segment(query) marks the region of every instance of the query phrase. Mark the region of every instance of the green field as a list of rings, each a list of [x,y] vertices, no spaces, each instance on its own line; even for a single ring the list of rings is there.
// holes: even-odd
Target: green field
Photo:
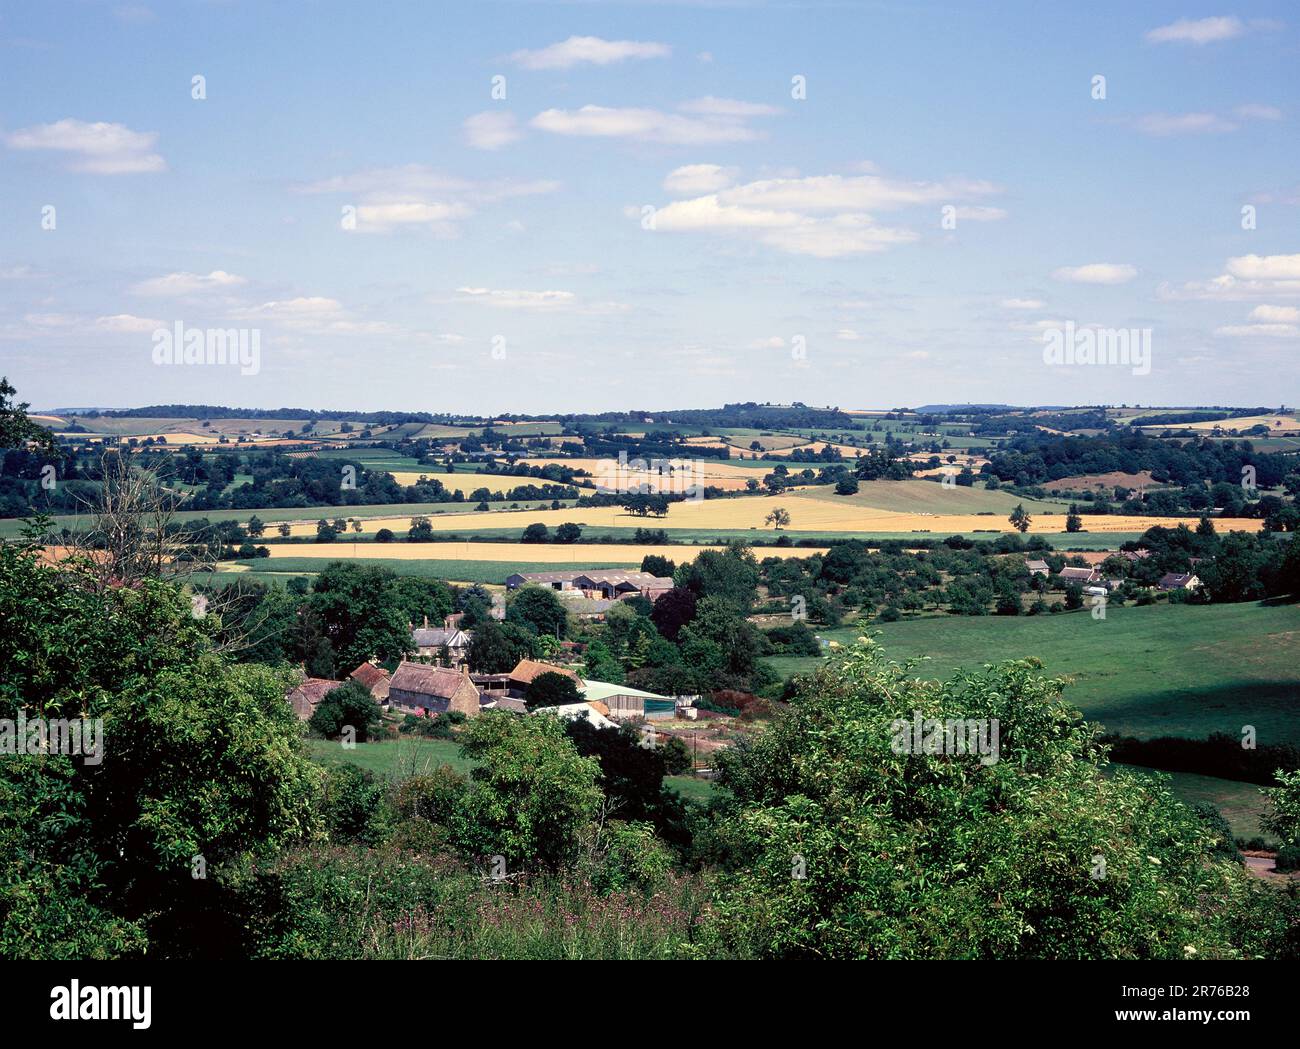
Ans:
[[[1001,490],[989,491],[982,487],[946,486],[938,482],[915,479],[900,481],[881,480],[862,482],[859,493],[849,496],[838,496],[832,486],[824,485],[801,490],[809,497],[839,504],[846,503],[867,508],[904,513],[978,514],[988,512],[998,518],[990,524],[1001,528],[1003,518],[1019,504],[1032,513],[1065,514],[1069,502],[1036,499],[1018,496]]]
[[[1248,840],[1260,836],[1273,846],[1277,841],[1260,829],[1259,818],[1269,808],[1258,785],[1184,772],[1161,772],[1143,767],[1115,764],[1110,768],[1121,768],[1152,776],[1168,777],[1173,794],[1187,804],[1206,803],[1214,805],[1225,818],[1231,827],[1234,836]]]
[[[1063,697],[1106,729],[1143,738],[1164,735],[1202,737],[1217,731],[1239,736],[1244,725],[1255,725],[1260,742],[1300,742],[1300,662],[1296,658],[1300,627],[1300,605],[1246,603],[1202,606],[1168,605],[1110,608],[1104,621],[1094,620],[1088,611],[1041,617],[931,617],[870,626],[891,659],[929,658],[917,671],[925,677],[946,678],[955,668],[1030,656],[1040,659],[1050,674],[1071,679]],[[818,658],[772,658],[772,665],[783,676],[816,668]],[[823,632],[822,637],[845,642],[862,632],[856,627]]]
[[[313,760],[329,765],[350,763],[387,778],[425,773],[441,765],[448,765],[465,775],[475,764],[461,756],[458,745],[453,741],[421,738],[358,744],[351,749],[344,749],[339,742],[320,739],[307,739],[307,746]],[[668,776],[664,784],[689,801],[707,802],[713,795],[715,788],[710,781],[688,776]]]
[[[397,574],[452,581],[503,584],[507,576],[516,572],[551,572],[563,569],[563,565],[552,562],[479,561],[473,560],[406,560],[379,558],[368,559],[361,564],[388,568]],[[252,575],[271,578],[279,577],[314,576],[330,562],[323,558],[299,558],[288,557],[238,562],[223,562],[223,567],[235,564],[247,564],[248,570],[218,571],[218,576],[228,578],[238,575]],[[618,560],[616,556],[583,564],[586,569],[640,568],[640,560]],[[346,544],[339,542],[341,559],[345,554]]]

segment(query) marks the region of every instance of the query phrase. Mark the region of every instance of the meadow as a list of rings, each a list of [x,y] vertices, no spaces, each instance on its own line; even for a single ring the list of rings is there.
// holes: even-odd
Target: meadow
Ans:
[[[1063,698],[1108,730],[1143,738],[1165,735],[1201,738],[1218,731],[1240,737],[1244,725],[1254,725],[1261,743],[1300,742],[1300,663],[1295,659],[1300,632],[1300,605],[1260,603],[1208,605],[1157,605],[1108,608],[1105,620],[1094,620],[1089,611],[1031,617],[931,617],[820,632],[822,637],[847,643],[861,633],[875,635],[890,659],[925,659],[915,673],[928,678],[947,678],[957,669],[1033,655],[1050,675],[1069,679]],[[815,669],[819,658],[775,658],[770,662],[783,676]]]

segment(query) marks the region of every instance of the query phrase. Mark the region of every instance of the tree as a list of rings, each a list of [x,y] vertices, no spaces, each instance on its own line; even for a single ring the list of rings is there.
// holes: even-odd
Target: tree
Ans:
[[[857,494],[860,490],[860,486],[857,478],[851,475],[845,475],[838,480],[835,489],[837,495],[846,496]]]
[[[51,456],[57,452],[57,444],[51,430],[32,421],[27,415],[28,403],[15,403],[13,398],[17,390],[8,382],[7,377],[0,377],[0,449],[22,448],[29,445]]]
[[[555,541],[561,543],[572,543],[577,541],[582,535],[582,528],[575,523],[565,522],[558,526],[555,533]]]
[[[284,699],[285,679],[270,668],[234,664],[211,648],[209,620],[195,618],[184,588],[147,576],[131,587],[100,588],[95,577],[73,565],[43,567],[32,554],[8,545],[0,553],[0,664],[5,667],[0,716],[13,719],[19,707],[45,718],[102,719],[102,761],[93,763],[56,754],[10,755],[0,761],[0,956],[33,958],[222,957],[241,950],[243,917],[252,901],[241,898],[237,871],[258,855],[312,839],[321,827],[315,810],[322,773],[301,751],[299,723]],[[196,858],[205,864],[207,878],[192,877]]]
[[[317,706],[309,721],[310,727],[325,738],[334,739],[339,737],[347,727],[353,729],[356,734],[351,738],[360,743],[373,738],[380,726],[382,714],[380,708],[369,691],[357,681],[349,681],[327,693]]]
[[[316,577],[307,605],[319,619],[322,632],[334,648],[341,671],[345,672],[372,658],[385,662],[402,658],[412,647],[408,618],[401,605],[396,586],[397,576],[387,568],[335,561],[328,564]]]
[[[381,528],[376,532],[375,541],[379,543],[390,543],[395,540],[395,536],[392,530],[385,528]]]
[[[1082,531],[1082,520],[1075,504],[1070,504],[1065,523],[1065,530],[1069,533],[1076,533]],[[1025,530],[1021,529],[1022,533]]]
[[[569,675],[548,671],[537,676],[529,685],[526,691],[525,702],[530,711],[543,707],[582,703],[582,695],[575,680]]]
[[[523,628],[515,624],[500,624],[488,617],[475,626],[472,640],[467,650],[467,662],[472,671],[482,673],[507,673],[522,659],[534,657],[533,637]]]
[[[549,533],[545,524],[539,523],[534,523],[526,527],[523,531],[521,538],[521,542],[528,543],[546,543],[549,537]]]
[[[265,531],[265,524],[255,515],[250,517],[246,530],[249,536],[254,538],[258,538],[262,537]]]
[[[649,554],[643,557],[640,567],[640,571],[662,578],[671,578],[675,572],[676,564],[665,556]]]
[[[695,615],[697,600],[695,592],[688,587],[680,586],[667,591],[656,600],[652,609],[650,618],[661,635],[669,641],[677,641],[681,630],[691,622]]]
[[[777,507],[767,514],[765,518],[765,523],[772,525],[775,530],[780,530],[789,526],[791,519],[789,512],[783,508]]]
[[[1028,530],[1032,522],[1030,514],[1024,509],[1023,504],[1017,504],[1008,518],[1009,522],[1022,534]]]
[[[921,681],[912,669],[888,662],[869,641],[835,657],[793,699],[788,714],[744,745],[721,753],[719,782],[734,798],[716,828],[728,872],[719,882],[708,927],[722,949],[764,957],[871,958],[1204,958],[1249,956],[1261,948],[1247,913],[1276,905],[1239,865],[1213,856],[1217,835],[1157,780],[1124,772],[1106,774],[1106,754],[1081,716],[1060,702],[1061,682],[1044,678],[1031,661],[1007,663],[940,682]],[[980,753],[941,750],[947,721],[984,725]],[[921,718],[922,739],[912,736]]]
[[[487,710],[471,721],[462,737],[461,752],[475,762],[470,783],[452,820],[458,843],[470,854],[505,857],[507,871],[557,870],[577,857],[581,837],[596,817],[603,798],[596,782],[601,768],[595,760],[579,756],[566,736],[563,719],[546,714],[524,717],[502,711]]]
[[[507,608],[506,619],[508,623],[520,624],[534,634],[548,634],[561,639],[566,633],[568,614],[565,605],[553,589],[529,584],[515,591]]]
[[[291,533],[291,525],[287,522],[283,522],[277,526],[277,530],[281,537],[288,538]]]

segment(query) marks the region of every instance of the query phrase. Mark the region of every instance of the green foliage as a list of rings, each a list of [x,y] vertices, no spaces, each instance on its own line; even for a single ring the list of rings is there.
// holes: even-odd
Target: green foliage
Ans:
[[[1277,948],[1243,926],[1244,912],[1269,892],[1234,864],[1213,861],[1214,833],[1157,782],[1123,773],[1107,778],[1090,728],[1058,699],[1061,683],[1042,679],[1032,661],[1003,664],[942,683],[918,681],[907,668],[883,662],[874,643],[865,641],[832,662],[794,699],[789,713],[753,742],[722,757],[720,784],[733,792],[717,832],[733,871],[719,884],[714,931],[727,949],[771,957],[910,958],[1140,958],[1239,957]],[[996,718],[1000,726],[1000,760],[896,752],[896,722],[911,724],[918,713],[927,718]]]
[[[600,769],[597,761],[579,756],[566,736],[563,720],[550,715],[521,716],[488,710],[470,722],[461,742],[464,756],[478,761],[454,824],[457,841],[469,853],[482,856],[504,855],[509,870],[557,870],[576,859],[581,835],[595,817],[603,797],[596,784]]]
[[[537,676],[529,685],[526,692],[525,701],[529,711],[544,707],[564,705],[582,702],[582,695],[576,682],[572,677],[556,672],[546,672]]]
[[[313,731],[328,739],[338,738],[348,727],[354,731],[350,741],[363,743],[374,737],[380,727],[382,715],[381,709],[367,688],[355,681],[348,681],[327,693],[313,711],[309,724]]]

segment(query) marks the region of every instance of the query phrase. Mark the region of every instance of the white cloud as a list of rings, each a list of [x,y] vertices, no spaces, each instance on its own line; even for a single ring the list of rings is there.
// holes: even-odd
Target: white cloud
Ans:
[[[1123,284],[1137,276],[1137,269],[1130,264],[1092,263],[1074,267],[1061,267],[1052,272],[1053,279],[1067,282],[1109,285]]]
[[[1270,105],[1254,103],[1238,106],[1234,112],[1243,119],[1252,120],[1265,120],[1276,121],[1283,119],[1283,113],[1279,108]]]
[[[735,180],[736,168],[725,168],[715,164],[696,164],[679,167],[670,172],[664,179],[663,188],[668,192],[676,194],[698,194],[715,192],[728,186]]]
[[[955,217],[959,220],[982,222],[998,221],[1007,218],[1007,212],[1001,208],[985,206],[958,206],[955,210]]]
[[[99,317],[95,322],[95,327],[100,330],[113,333],[149,333],[161,328],[170,328],[169,324],[162,320],[140,317],[128,314]]]
[[[1170,24],[1150,30],[1146,35],[1147,41],[1155,43],[1166,43],[1173,42],[1203,45],[1213,42],[1236,38],[1244,34],[1246,30],[1245,24],[1235,16],[1209,17],[1197,20],[1187,19],[1180,19]]]
[[[215,270],[206,275],[202,275],[185,272],[177,272],[139,282],[130,289],[135,294],[149,296],[182,296],[235,287],[247,283],[246,279],[220,270]]]
[[[458,232],[458,223],[475,214],[480,207],[505,200],[553,192],[560,187],[556,181],[499,179],[478,183],[441,173],[422,165],[412,165],[370,169],[343,176],[337,176],[296,187],[299,193],[347,195],[356,210],[356,233],[388,233],[401,228],[423,228],[438,235],[451,236]]]
[[[759,242],[787,252],[825,258],[875,252],[919,239],[912,229],[882,226],[870,212],[898,209],[997,191],[991,183],[954,180],[943,184],[898,180],[875,175],[843,176],[842,175],[764,179],[667,204],[654,212],[654,230],[668,232],[716,232],[756,238]],[[1000,216],[999,209],[974,209],[967,214],[984,220]]]
[[[500,309],[564,312],[592,315],[622,312],[628,309],[626,305],[614,302],[585,302],[572,292],[559,290],[494,289],[483,287],[460,287],[456,289],[458,297],[454,302],[477,303]]]
[[[467,140],[472,147],[485,150],[496,150],[517,141],[521,136],[515,116],[509,112],[499,111],[486,111],[474,115],[464,120],[463,127]]]
[[[535,70],[568,69],[581,64],[608,65],[632,59],[665,58],[671,56],[671,46],[661,43],[620,40],[613,41],[591,36],[572,36],[565,40],[537,50],[517,50],[509,56],[510,60],[526,69]]]
[[[1023,310],[1036,310],[1044,308],[1045,304],[1042,300],[1035,299],[1015,298],[1011,298],[1002,300],[1000,305],[1004,308],[1008,309]]]
[[[708,96],[682,103],[678,108],[682,111],[694,114],[728,118],[744,118],[779,114],[781,110],[777,107],[765,104]]]
[[[1254,308],[1249,316],[1252,321],[1268,323],[1295,323],[1300,322],[1300,307],[1261,305]]]
[[[1213,113],[1198,112],[1182,114],[1153,113],[1130,119],[1129,123],[1141,132],[1158,137],[1165,137],[1188,134],[1224,133],[1237,130],[1239,125]]]
[[[577,110],[548,109],[537,114],[530,123],[537,129],[570,136],[628,138],[658,143],[694,145],[752,141],[761,137],[761,133],[736,120],[707,116],[697,118],[645,108],[620,108],[586,105]]]
[[[1215,329],[1215,334],[1220,336],[1252,338],[1256,337],[1271,338],[1289,338],[1300,336],[1300,327],[1293,324],[1252,324],[1248,325],[1224,326]]]
[[[1252,255],[1229,258],[1227,265],[1228,274],[1239,279],[1252,280],[1300,280],[1300,254],[1288,255],[1258,256]]]
[[[116,123],[89,123],[73,119],[64,119],[55,123],[39,125],[19,130],[5,135],[4,141],[10,148],[20,150],[50,150],[73,154],[70,170],[95,174],[122,174],[158,172],[167,169],[162,156],[153,151],[159,135],[153,132],[138,132]]]

